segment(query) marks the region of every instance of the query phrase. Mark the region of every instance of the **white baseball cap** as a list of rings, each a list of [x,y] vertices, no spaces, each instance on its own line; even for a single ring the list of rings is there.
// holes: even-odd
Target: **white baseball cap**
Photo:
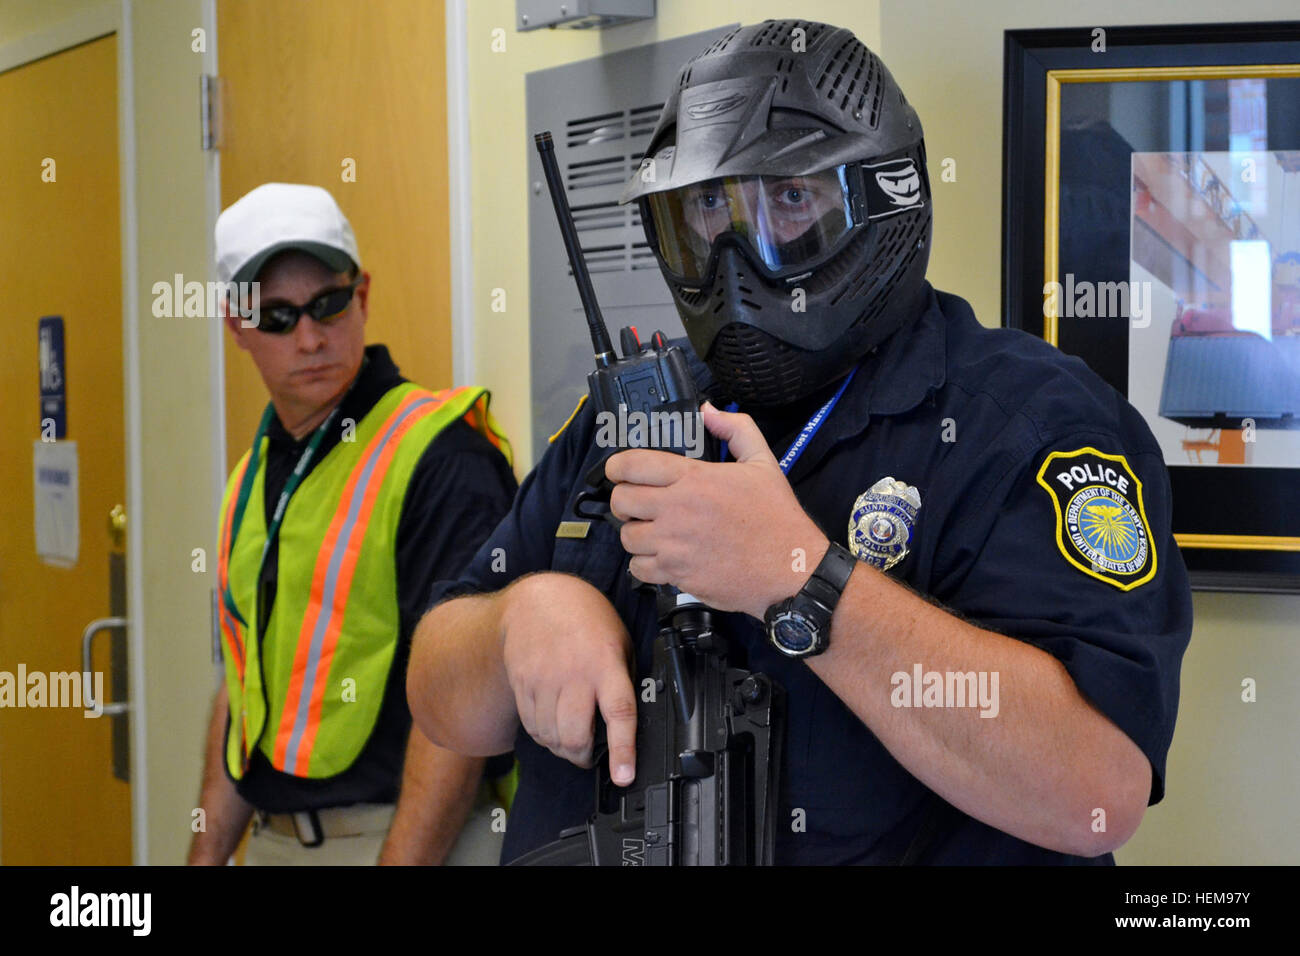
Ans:
[[[299,184],[267,183],[253,189],[223,211],[218,218],[215,229],[217,278],[223,282],[251,282],[271,257],[285,250],[300,250],[318,258],[333,271],[342,272],[361,267],[355,236],[348,220],[330,193],[321,187]]]

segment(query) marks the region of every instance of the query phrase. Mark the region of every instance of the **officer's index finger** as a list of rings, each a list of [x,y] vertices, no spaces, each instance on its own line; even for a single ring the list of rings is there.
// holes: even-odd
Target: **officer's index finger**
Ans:
[[[597,691],[597,704],[606,724],[606,741],[608,746],[610,775],[614,783],[621,786],[629,785],[634,780],[636,765],[635,738],[637,713],[635,693],[630,679],[626,672],[620,669],[611,669]]]

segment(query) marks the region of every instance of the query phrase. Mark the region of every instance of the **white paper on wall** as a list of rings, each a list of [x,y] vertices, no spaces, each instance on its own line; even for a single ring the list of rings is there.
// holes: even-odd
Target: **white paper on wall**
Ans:
[[[75,567],[79,553],[78,457],[76,441],[43,442],[33,441],[36,551],[45,563],[63,567]]]

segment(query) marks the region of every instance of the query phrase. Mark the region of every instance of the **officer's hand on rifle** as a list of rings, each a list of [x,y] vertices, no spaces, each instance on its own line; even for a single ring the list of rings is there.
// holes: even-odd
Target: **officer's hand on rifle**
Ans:
[[[502,658],[522,726],[537,742],[558,756],[586,769],[592,766],[596,714],[602,716],[606,726],[610,775],[619,786],[631,783],[635,774],[636,698],[629,672],[631,643],[628,632],[611,603],[599,591],[577,576],[544,572],[523,578],[511,585],[501,622]]]

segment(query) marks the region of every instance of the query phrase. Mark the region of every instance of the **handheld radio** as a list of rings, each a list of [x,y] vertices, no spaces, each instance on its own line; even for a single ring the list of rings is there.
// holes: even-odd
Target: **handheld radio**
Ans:
[[[597,302],[556,161],[551,132],[543,131],[534,136],[573,276],[576,283],[592,341],[596,367],[587,377],[590,400],[596,413],[606,412],[624,420],[635,412],[645,415],[645,421],[665,420],[686,423],[687,417],[699,415],[700,396],[682,348],[669,344],[662,331],[657,331],[645,342],[641,342],[634,327],[628,325],[620,330],[621,359],[615,351]],[[604,477],[604,459],[588,475],[586,484],[599,490],[595,495],[581,495],[578,508],[583,509],[592,501],[607,500],[611,487]],[[670,440],[654,445],[657,449],[690,456],[693,450],[686,446],[687,428],[663,429]],[[698,424],[697,435],[703,437],[705,458],[716,459],[717,442]],[[607,517],[607,508],[596,512],[579,510],[583,517]],[[610,448],[611,455],[620,448]]]

